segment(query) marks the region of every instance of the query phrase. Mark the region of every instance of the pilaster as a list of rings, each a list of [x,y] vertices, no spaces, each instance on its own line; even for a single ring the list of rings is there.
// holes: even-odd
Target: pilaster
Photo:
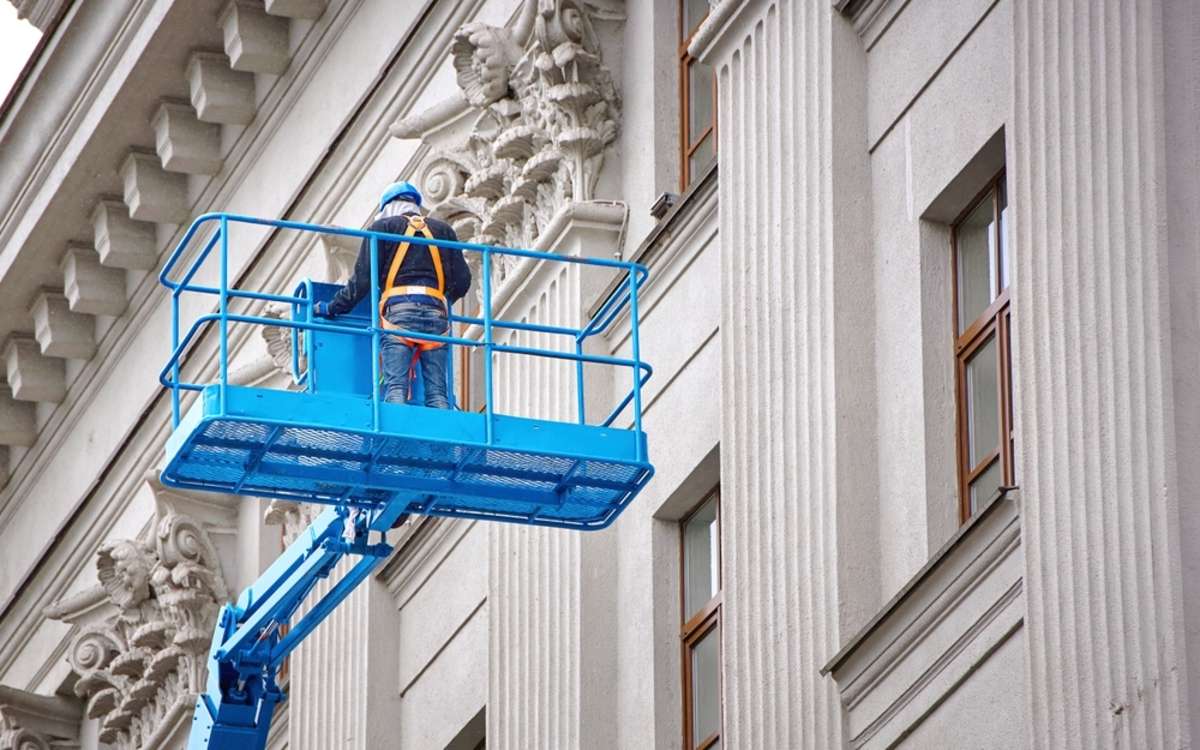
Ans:
[[[197,113],[197,118],[204,122],[245,125],[252,120],[256,112],[254,79],[251,74],[231,69],[229,57],[220,52],[208,52],[201,51],[193,54],[189,61],[187,72],[191,102]]]
[[[103,199],[97,203],[92,215],[95,248],[101,263],[110,267],[134,270],[152,270],[157,264],[157,245],[154,225],[133,220],[125,204],[116,199]]]
[[[727,0],[715,7],[691,48],[717,70],[721,198],[722,336],[722,634],[724,726],[723,747],[838,748],[845,744],[843,710],[833,682],[820,676],[820,668],[862,620],[874,592],[876,575],[858,551],[873,532],[862,513],[862,490],[852,472],[851,454],[842,446],[858,436],[855,387],[864,377],[851,371],[858,353],[839,316],[852,309],[852,263],[863,249],[861,237],[835,205],[835,178],[861,176],[862,164],[842,163],[848,153],[865,160],[865,137],[848,141],[835,131],[836,97],[861,97],[861,91],[833,91],[843,24],[829,2],[777,2],[773,0]],[[861,111],[837,126],[852,134],[865,127]],[[851,536],[858,544],[838,543]]]
[[[396,687],[396,670],[399,661],[394,601],[376,577],[371,577],[345,599],[293,654],[289,664],[289,747],[295,750],[321,750],[332,747],[360,750],[399,746],[400,694]],[[324,580],[308,599],[314,603],[333,586]],[[350,563],[346,562],[330,575],[333,582],[345,573]]]
[[[489,743],[503,749],[609,747],[617,744],[611,717],[617,707],[613,695],[601,681],[589,681],[587,675],[604,673],[615,644],[615,535],[610,531],[585,534],[507,524],[491,524],[489,547],[490,683],[487,714]],[[579,326],[582,311],[597,289],[575,264],[544,264],[516,267],[497,293],[496,314],[505,318],[564,326]],[[567,362],[537,358],[508,358],[497,359],[496,410],[504,413],[569,421],[575,417],[574,368]],[[539,239],[538,248],[573,256],[610,257],[624,219],[623,209],[609,204],[589,203],[565,207]],[[554,347],[549,336],[515,331],[507,341],[510,345]]]
[[[1099,0],[1095,2],[1051,3],[1014,1],[1014,114],[1010,184],[1016,219],[1014,373],[1020,483],[1025,504],[1022,541],[1026,557],[1030,746],[1053,748],[1189,748],[1186,662],[1182,619],[1178,482],[1176,473],[1165,183],[1168,171],[1164,124],[1163,1],[1159,0]]]

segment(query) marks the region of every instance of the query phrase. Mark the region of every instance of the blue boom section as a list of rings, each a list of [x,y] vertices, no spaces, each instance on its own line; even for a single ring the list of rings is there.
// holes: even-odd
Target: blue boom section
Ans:
[[[276,682],[277,672],[289,654],[393,550],[386,542],[369,543],[372,535],[381,535],[398,519],[403,502],[395,502],[371,512],[350,511],[346,506],[325,510],[308,528],[234,604],[224,605],[218,619],[209,655],[206,691],[197,698],[188,750],[251,750],[265,748],[275,705],[285,697]],[[318,581],[329,576],[344,558],[358,558],[348,571],[285,632],[282,626],[290,622]]]

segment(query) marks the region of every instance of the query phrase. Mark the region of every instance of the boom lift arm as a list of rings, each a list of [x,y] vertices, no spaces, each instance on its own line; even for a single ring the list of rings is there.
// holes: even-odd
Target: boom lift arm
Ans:
[[[288,654],[393,551],[382,537],[414,498],[396,497],[387,505],[367,510],[341,505],[326,509],[253,584],[244,591],[235,604],[225,604],[219,615],[209,656],[207,690],[197,698],[188,750],[260,750],[265,749],[275,705],[284,698],[275,679]],[[326,577],[347,557],[359,558],[349,571],[283,635],[280,626],[289,622],[318,581]],[[378,534],[381,540],[370,544],[372,532]]]

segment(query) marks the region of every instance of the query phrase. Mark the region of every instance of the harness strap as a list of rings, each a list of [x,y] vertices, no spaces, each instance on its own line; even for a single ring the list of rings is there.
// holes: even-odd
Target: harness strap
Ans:
[[[421,286],[396,286],[395,282],[411,246],[411,242],[405,241],[398,246],[394,255],[379,303],[379,315],[381,327],[387,330],[397,330],[402,327],[388,321],[385,314],[386,304],[392,297],[417,294],[433,297],[445,304],[445,277],[440,250],[436,245],[425,245],[430,253],[437,280],[437,288]],[[407,233],[431,240],[435,239],[424,218],[418,215],[408,217]],[[420,352],[438,348],[444,345],[444,342],[414,340],[406,337],[399,337],[402,342],[416,349],[418,358]]]
[[[396,286],[395,282],[412,243],[406,241],[397,246],[380,299],[379,308],[380,326],[386,330],[398,330],[403,328],[387,320],[385,313],[387,301],[394,297],[418,294],[435,298],[446,304],[445,291],[445,279],[440,250],[436,245],[431,244],[424,246],[429,250],[437,279],[437,287],[413,286]],[[444,342],[420,340],[404,337],[396,337],[404,344],[414,349],[414,355],[410,363],[407,375],[409,386],[409,398],[412,398],[412,385],[415,378],[415,368],[422,353],[445,346]],[[418,215],[409,216],[406,234],[433,240],[434,238],[424,218]]]

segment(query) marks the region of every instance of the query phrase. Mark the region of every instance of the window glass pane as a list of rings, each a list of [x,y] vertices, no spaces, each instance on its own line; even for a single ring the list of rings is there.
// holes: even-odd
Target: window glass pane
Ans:
[[[714,149],[715,137],[713,133],[709,133],[689,158],[689,170],[688,172],[689,184],[696,179],[705,173],[708,166],[714,161],[715,157]]]
[[[720,628],[719,623],[692,647],[691,657],[692,735],[694,744],[698,746],[702,741],[718,731],[721,725],[720,676]]]
[[[1009,285],[1009,279],[1008,216],[1008,207],[1006,193],[1006,183],[1001,181],[998,187],[999,212],[1000,216],[999,232],[1000,240],[999,246],[1000,260],[999,266],[1000,280],[1000,289],[1006,289]]]
[[[971,483],[970,490],[970,509],[972,516],[988,500],[993,496],[1001,484],[1002,480],[1002,463],[998,458],[981,474]]]
[[[716,516],[717,502],[714,496],[706,502],[685,522],[683,533],[684,555],[684,622],[688,620],[715,596],[719,589],[719,557],[718,548],[719,540]]]
[[[992,201],[989,197],[981,202],[956,229],[958,284],[959,332],[965,331],[991,303],[995,286],[995,270],[993,260],[993,248],[994,242]]]
[[[967,468],[972,469],[997,448],[1000,439],[997,340],[993,333],[984,345],[978,348],[968,361],[965,370],[966,380],[968,444],[969,462]]]
[[[688,146],[694,145],[707,128],[713,123],[713,72],[711,67],[697,61],[693,61],[688,65],[689,129]]]
[[[683,38],[687,40],[706,16],[709,10],[709,4],[708,0],[683,0],[683,11],[684,15],[683,30]]]

